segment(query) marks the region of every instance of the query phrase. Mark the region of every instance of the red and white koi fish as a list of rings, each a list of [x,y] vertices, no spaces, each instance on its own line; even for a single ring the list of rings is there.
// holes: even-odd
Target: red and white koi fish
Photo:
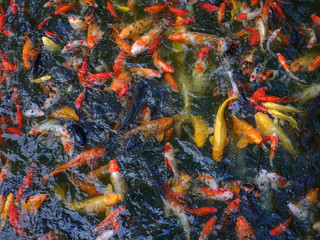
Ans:
[[[220,201],[228,201],[232,199],[233,197],[233,193],[225,189],[215,189],[215,190],[210,188],[204,187],[200,188],[199,187],[196,191],[197,193],[206,198],[215,200]]]
[[[110,178],[113,186],[116,193],[125,194],[127,191],[127,187],[125,179],[122,175],[118,164],[115,160],[111,160],[109,164],[110,174]]]
[[[217,45],[218,45],[218,42],[219,38],[215,36],[207,34],[194,32],[181,32],[177,33],[171,34],[169,38],[173,41],[182,43],[186,44],[195,45],[199,44],[200,45],[212,45],[213,43]]]
[[[171,144],[172,143],[167,142],[165,146],[164,154],[165,162],[168,168],[172,171],[174,175],[174,179],[173,182],[174,182],[178,179],[179,173],[177,167],[177,160],[175,158],[175,150]]]
[[[308,49],[313,48],[317,41],[317,38],[315,33],[313,29],[311,28],[307,28],[307,30],[309,33],[308,48],[310,48]]]
[[[190,240],[190,236],[191,230],[190,223],[185,213],[184,208],[180,205],[178,201],[171,199],[167,199],[165,200],[164,201],[165,205],[171,209],[175,215],[179,218],[181,222],[186,235],[186,239],[189,240]]]
[[[61,52],[64,53],[75,51],[75,49],[79,48],[80,47],[88,47],[88,45],[86,41],[80,40],[76,40],[78,41],[74,41],[68,44],[63,48]]]
[[[292,78],[300,82],[305,83],[306,83],[305,81],[300,79],[293,74],[290,69],[286,60],[284,56],[279,53],[277,54],[278,60],[281,65],[291,78]]]
[[[267,50],[272,53],[271,48],[270,50],[270,45],[277,37],[280,32],[281,29],[278,29],[274,31],[269,38],[267,42]]]
[[[216,190],[218,189],[218,182],[214,178],[207,174],[199,174],[199,175],[196,179],[204,183],[210,187],[211,189]]]
[[[68,16],[68,20],[71,27],[75,30],[83,30],[87,28],[87,23],[79,18],[74,17],[70,16]]]
[[[267,176],[271,183],[272,187],[276,187],[274,186],[281,187],[287,187],[291,185],[292,183],[287,180],[283,177],[277,173],[268,172],[267,175]]]
[[[149,49],[154,41],[155,39],[159,37],[163,30],[163,28],[160,24],[160,26],[158,26],[149,31],[148,33],[144,35],[133,44],[131,48],[131,52],[133,55],[137,55]]]
[[[262,11],[262,8],[260,8],[250,13],[243,13],[238,15],[234,17],[235,20],[240,21],[246,21],[251,20],[261,15]]]

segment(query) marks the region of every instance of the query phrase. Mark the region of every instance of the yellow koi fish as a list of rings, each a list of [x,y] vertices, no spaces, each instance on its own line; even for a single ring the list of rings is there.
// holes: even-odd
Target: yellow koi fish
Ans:
[[[248,143],[252,143],[259,144],[262,142],[262,137],[260,133],[251,125],[245,121],[237,118],[236,116],[232,114],[231,116],[233,123],[234,132],[239,136],[241,137],[237,145],[239,148],[243,148],[247,146]]]
[[[214,134],[214,135],[209,138],[210,143],[212,144],[213,154],[213,159],[217,161],[217,162],[221,162],[224,149],[226,146],[228,142],[227,135],[227,128],[226,123],[224,117],[224,113],[225,109],[230,101],[235,100],[239,98],[239,96],[234,96],[236,97],[231,97],[224,101],[222,105],[221,104],[219,108],[215,119]]]
[[[198,147],[203,147],[208,137],[208,135],[212,133],[213,131],[213,129],[208,127],[205,121],[199,116],[191,116],[191,122],[194,128],[194,134],[193,139]]]
[[[261,112],[259,112],[255,114],[255,119],[257,127],[257,129],[263,137],[264,136],[272,136],[274,132],[275,133],[283,144],[285,150],[289,151],[290,153],[294,154],[295,152],[294,148],[290,140],[285,132],[268,117],[268,115]]]
[[[278,118],[282,120],[287,121],[290,125],[291,127],[296,129],[299,130],[297,123],[294,118],[291,117],[286,115],[279,111],[275,110],[268,110],[268,112],[270,115],[276,119],[278,119]]]
[[[290,113],[298,113],[303,112],[289,105],[282,105],[277,103],[271,102],[264,102],[266,103],[262,103],[262,105],[270,110],[276,110],[281,112]]]

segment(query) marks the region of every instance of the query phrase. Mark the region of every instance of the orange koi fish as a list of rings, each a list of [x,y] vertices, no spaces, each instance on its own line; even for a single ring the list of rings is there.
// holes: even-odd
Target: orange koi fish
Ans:
[[[320,25],[320,17],[315,14],[312,14],[311,16],[314,26],[315,26],[319,27]]]
[[[252,228],[249,223],[243,216],[239,216],[238,218],[237,216],[236,230],[237,238],[240,240],[255,240],[256,238]]]
[[[115,160],[111,160],[109,164],[110,174],[110,178],[113,186],[116,193],[126,194],[127,190],[127,187],[125,179],[122,175],[118,164]]]
[[[280,237],[281,234],[288,228],[290,224],[292,219],[292,215],[290,215],[289,219],[282,223],[278,226],[274,228],[270,231],[270,235]]]
[[[265,96],[266,94],[266,88],[264,87],[260,87],[262,88],[257,89],[250,98],[249,103],[249,105],[256,105],[260,104],[260,98],[261,96]]]
[[[23,113],[22,113],[20,105],[17,105],[17,109],[16,118],[18,125],[20,128],[23,126]]]
[[[102,85],[114,74],[111,72],[100,72],[102,73],[91,74],[87,76],[86,75],[85,81],[90,84],[98,85]]]
[[[95,148],[86,151],[74,158],[67,163],[56,169],[52,172],[49,174],[42,177],[40,181],[43,183],[47,182],[48,179],[53,176],[71,169],[79,167],[89,163],[95,161],[100,158],[100,157],[106,153],[106,149],[102,148],[101,149],[97,148]]]
[[[215,213],[217,210],[217,208],[213,207],[200,207],[202,208],[193,209],[189,209],[185,208],[186,211],[193,214],[200,216],[203,216]]]
[[[189,13],[185,11],[184,10],[178,9],[170,5],[168,5],[169,10],[174,14],[180,17],[183,17],[187,15]]]
[[[166,8],[166,5],[153,5],[155,6],[148,7],[143,10],[146,12],[148,12],[152,14],[157,14],[159,13]]]
[[[219,8],[212,4],[203,2],[199,2],[197,3],[200,8],[210,13],[217,11]]]
[[[175,27],[185,25],[189,25],[191,23],[196,22],[196,19],[194,18],[189,18],[182,20],[174,24],[171,24],[171,26]]]
[[[199,237],[199,240],[202,240],[207,239],[213,230],[215,226],[217,218],[215,215],[214,217],[210,218],[206,224],[205,225]]]
[[[106,6],[107,10],[110,12],[113,17],[120,21],[122,21],[122,19],[118,17],[112,4],[110,1],[107,1]]]
[[[148,53],[151,53],[157,50],[159,47],[161,43],[162,36],[159,36],[159,37],[155,39],[155,40],[152,44],[150,48],[148,49]]]
[[[77,179],[71,174],[70,175],[71,179],[73,184],[88,194],[92,195],[93,196],[99,196],[104,194],[96,188],[95,185],[84,181],[81,181]]]
[[[135,68],[131,69],[131,72],[135,75],[140,77],[144,77],[148,79],[156,78],[160,78],[161,76],[161,74],[157,71],[153,69],[145,68]]]
[[[236,116],[232,114],[231,117],[234,125],[234,131],[237,135],[241,137],[237,145],[240,148],[244,148],[249,143],[260,144],[262,141],[262,137],[260,133],[255,129],[254,129],[252,125],[251,125],[245,121],[237,118]]]
[[[133,55],[137,55],[149,49],[154,41],[155,41],[155,39],[159,37],[163,30],[163,28],[161,25],[154,28],[146,34],[144,35],[140,38],[133,44],[131,48],[131,52]]]
[[[16,200],[19,201],[22,197],[26,189],[30,187],[33,182],[33,180],[35,172],[35,165],[33,161],[32,161],[29,169],[26,175],[22,184],[18,190],[16,197]]]
[[[113,78],[113,80],[110,86],[110,89],[116,92],[118,92],[122,89],[128,86],[126,85],[131,82],[132,78],[132,76],[130,72],[128,71],[120,73],[116,78]]]
[[[87,42],[87,47],[90,49],[96,45],[102,37],[104,33],[100,28],[98,23],[94,23],[92,22],[88,24]]]
[[[7,127],[3,129],[4,132],[10,134],[14,135],[18,135],[21,136],[23,134],[21,130],[19,128],[13,127]]]
[[[119,54],[115,60],[115,62],[113,66],[113,69],[114,73],[116,76],[123,72],[125,68],[126,61],[127,55],[125,51],[121,50]]]
[[[119,35],[122,39],[134,38],[139,34],[141,33],[152,24],[152,18],[150,17],[140,20],[135,22],[129,25],[123,29]]]
[[[27,212],[31,214],[35,215],[37,211],[40,207],[47,197],[47,195],[45,194],[39,194],[29,197],[27,202],[26,203],[26,199],[23,199],[21,204],[21,208],[22,212]]]
[[[176,93],[178,90],[178,85],[177,83],[173,77],[170,73],[164,73],[165,78],[164,78],[166,83],[170,86],[171,90],[175,91]]]
[[[173,73],[174,71],[173,67],[166,63],[162,60],[159,57],[159,56],[158,52],[154,52],[153,56],[153,60],[154,64],[159,70],[161,72]]]
[[[72,4],[62,4],[56,7],[55,14],[56,15],[64,15],[71,11],[75,8],[76,8],[76,6],[73,2]]]
[[[219,8],[218,13],[218,23],[221,27],[222,24],[222,21],[224,17],[225,11],[225,3],[222,3]]]
[[[74,17],[70,16],[68,16],[68,20],[70,24],[71,27],[75,30],[83,30],[87,28],[87,23],[79,18]]]
[[[202,33],[192,32],[181,32],[177,33],[171,34],[169,38],[173,41],[192,45],[196,44],[205,45],[212,45],[212,43],[218,45],[218,38],[212,35]]]
[[[278,143],[278,138],[276,134],[274,132],[271,139],[270,159],[270,165],[273,166],[273,160],[275,156],[276,151]]]

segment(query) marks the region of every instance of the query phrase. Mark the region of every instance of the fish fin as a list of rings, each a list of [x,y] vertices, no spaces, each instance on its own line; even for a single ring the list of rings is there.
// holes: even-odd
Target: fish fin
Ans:
[[[162,134],[157,134],[156,137],[157,141],[160,142],[162,141],[164,137],[164,133],[160,133]]]
[[[243,148],[247,146],[248,142],[245,138],[241,138],[238,142],[237,145],[239,148]]]

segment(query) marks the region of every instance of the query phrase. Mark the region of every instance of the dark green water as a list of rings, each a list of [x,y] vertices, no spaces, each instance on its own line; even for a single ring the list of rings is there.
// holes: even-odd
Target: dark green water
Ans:
[[[320,186],[319,164],[320,150],[302,147],[301,138],[302,132],[290,130],[288,123],[283,126],[297,150],[297,156],[292,156],[279,145],[272,169],[269,164],[269,154],[251,145],[241,150],[236,147],[237,141],[231,127],[231,119],[227,118],[230,143],[225,150],[225,159],[219,164],[212,159],[211,145],[208,140],[203,148],[198,149],[193,140],[193,126],[189,123],[182,124],[181,134],[175,133],[169,141],[179,151],[175,157],[181,161],[178,165],[178,169],[192,175],[198,173],[211,174],[223,182],[241,180],[251,183],[261,169],[279,173],[294,183],[289,188],[283,189],[276,188],[268,199],[243,198],[239,215],[245,216],[253,227],[257,239],[278,239],[269,235],[270,229],[286,220],[290,215],[287,205],[290,200],[299,200],[309,190]],[[22,136],[3,135],[6,147],[2,150],[13,163],[6,179],[0,186],[0,194],[6,196],[11,192],[15,194],[28,170],[31,160],[37,164],[35,182],[25,193],[25,197],[44,192],[48,197],[39,209],[36,215],[24,217],[29,239],[39,239],[49,231],[58,229],[67,239],[94,239],[98,235],[89,233],[106,216],[102,215],[86,215],[67,208],[55,195],[53,189],[57,187],[64,188],[68,201],[79,201],[89,197],[70,182],[69,174],[62,173],[46,184],[40,183],[40,178],[71,159],[65,152],[59,138],[33,137],[27,134],[35,122],[40,122],[47,117],[33,118],[25,117]],[[105,155],[98,163],[102,165],[113,159],[117,160],[128,185],[128,193],[121,205],[128,207],[120,222],[120,231],[116,239],[185,239],[185,235],[178,219],[173,215],[166,217],[161,196],[163,182],[172,175],[165,166],[163,154],[165,142],[159,143],[154,139],[140,143],[129,149],[118,143],[122,147]],[[0,34],[0,49],[6,53],[6,59],[18,66],[19,70],[8,77],[8,81],[0,84],[0,91],[5,97],[13,87],[17,87],[23,111],[42,105],[46,98],[40,86],[29,81],[29,72],[23,68],[22,51],[25,40],[18,39],[26,31],[32,40],[41,39],[43,32],[36,29],[38,25],[54,8],[42,8],[46,0],[30,0],[17,2],[28,7],[31,13],[6,14],[7,27],[16,34],[10,38]],[[248,42],[241,38],[239,46],[233,56],[225,59],[216,67],[217,57],[213,57],[204,81],[205,90],[200,92],[190,89],[191,113],[203,116],[209,126],[212,127],[219,106],[227,96],[229,89],[228,70],[232,71],[235,82],[249,82],[239,71],[239,59],[248,48]],[[90,90],[86,92],[85,108],[92,118],[80,111],[80,123],[87,133],[87,143],[83,146],[76,144],[75,156],[86,150],[99,146],[117,133],[111,131],[121,113],[121,103],[116,93]],[[46,113],[67,105],[73,108],[76,99],[81,90],[80,84],[75,73],[63,72],[58,66],[73,54],[51,54],[41,49],[44,69],[43,75],[51,75],[63,95],[59,102],[49,109]],[[105,10],[105,0],[96,0],[99,9],[75,10],[73,14],[82,16],[91,11],[101,20],[101,28],[107,32],[98,44],[92,49],[89,59],[91,70],[100,65],[111,71],[115,58],[120,50],[110,36],[111,32],[107,25],[116,22]],[[174,93],[165,85],[162,77],[159,81],[155,80],[150,81],[148,104],[151,108],[153,119],[174,116],[183,109],[183,93]],[[280,96],[297,96],[303,87],[296,84],[292,80],[274,81],[269,84],[252,84],[251,89],[244,92],[242,101],[235,108],[234,113],[254,125],[254,111],[246,105],[245,97],[249,97],[258,87],[267,86],[269,95]],[[313,25],[310,16],[313,12],[320,16],[320,1],[287,1],[282,8],[286,17],[286,22],[283,27],[283,33],[289,34],[293,27],[303,23],[309,26]],[[190,31],[199,31],[225,37],[229,37],[243,28],[241,23],[229,23],[231,7],[227,8],[224,23],[226,28],[222,29],[216,24],[217,20],[216,14],[208,14],[194,6],[194,12],[197,22],[189,27]],[[200,49],[190,46],[185,53],[186,59],[183,67],[176,62],[172,49],[171,40],[163,40],[162,49],[167,53],[169,61],[175,69],[174,77],[178,79],[181,73],[185,71],[190,81],[192,68],[197,56],[195,52]],[[83,38],[84,34],[73,32],[65,16],[54,16],[44,29],[59,34],[63,40],[56,41],[61,48],[71,41]],[[319,233],[312,229],[312,222],[303,222],[294,217],[288,229],[280,239],[319,239]],[[320,52],[318,43],[312,50],[307,49],[305,39],[301,38],[293,45],[282,46],[274,50],[280,52],[290,61],[311,51]],[[205,205],[211,205],[218,208],[217,216],[219,220],[227,204],[205,201],[197,197],[188,196],[186,202],[190,209]],[[197,239],[204,224],[210,218],[188,215],[191,226],[191,239]],[[142,54],[137,58],[128,58],[127,63],[128,68],[136,66],[154,68],[150,54]],[[127,24],[143,17],[143,8],[151,6],[152,1],[138,1],[136,17],[116,11]],[[230,221],[225,231],[219,232],[217,236],[211,235],[209,239],[236,239],[235,228],[235,221]],[[0,232],[0,239],[18,239],[15,234],[8,219],[6,227]],[[309,84],[319,82],[318,72],[298,74],[301,79],[306,79]],[[13,103],[1,108],[2,116],[10,115],[14,117],[16,109]],[[280,70],[284,73],[276,58],[272,56],[265,69]],[[88,166],[73,171],[73,175],[84,176],[89,171]],[[306,111],[311,101],[301,104],[295,102],[291,105]],[[1,0],[1,5],[6,12],[10,4],[9,0]],[[296,115],[301,130],[305,113]],[[259,56],[261,62],[271,56],[262,53]],[[111,181],[107,178],[101,183],[106,185]],[[218,97],[211,94],[215,91],[219,91]],[[63,121],[61,123],[69,125],[73,122]],[[280,27],[275,24],[273,30]],[[219,5],[219,1],[212,1]]]

